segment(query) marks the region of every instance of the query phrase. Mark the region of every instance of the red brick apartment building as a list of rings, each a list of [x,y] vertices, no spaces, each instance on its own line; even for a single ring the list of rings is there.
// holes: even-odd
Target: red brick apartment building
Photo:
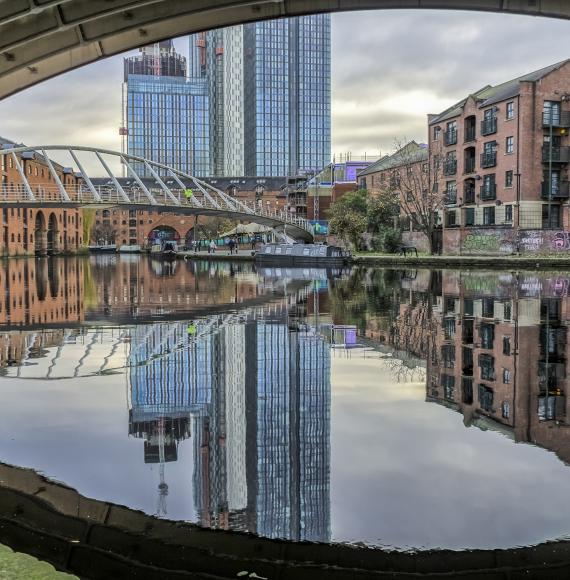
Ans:
[[[81,210],[45,207],[37,208],[21,208],[13,207],[9,204],[2,204],[2,231],[0,235],[0,256],[29,255],[68,252],[76,252],[83,244],[83,220]],[[40,154],[33,152],[25,152],[16,154],[19,163],[35,195],[56,195],[49,192],[54,190],[55,180],[51,173],[47,160]],[[0,199],[9,199],[11,192],[22,189],[22,182],[17,165],[12,155],[1,155],[0,160],[0,172],[1,178]],[[52,161],[52,165],[64,187],[76,187],[81,179],[71,170]],[[15,143],[0,137],[0,147],[4,149],[13,147]]]
[[[517,252],[557,252],[570,250],[569,177],[570,149],[570,59],[499,85],[485,87],[439,114],[429,116],[429,150],[431,171],[437,172],[437,186],[445,199],[445,209],[442,216],[443,252],[449,254],[509,254]]]

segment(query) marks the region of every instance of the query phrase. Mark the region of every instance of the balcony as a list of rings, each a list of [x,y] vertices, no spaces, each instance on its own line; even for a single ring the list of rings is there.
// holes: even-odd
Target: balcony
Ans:
[[[457,171],[457,160],[455,159],[449,159],[444,162],[443,168],[443,172],[445,176],[455,175]]]
[[[544,145],[542,151],[542,159],[543,163],[568,163],[570,160],[570,147],[566,146],[558,147],[552,147],[552,148],[548,145]]]
[[[444,196],[445,204],[448,205],[453,205],[457,203],[457,192],[455,191],[446,191],[445,193],[444,191]]]
[[[570,196],[570,182],[566,181],[561,181],[563,182],[552,183],[552,192],[550,192],[550,184],[547,182],[543,182],[541,192],[541,198],[546,200],[551,199],[568,199]]]
[[[481,186],[480,191],[480,196],[481,200],[492,200],[496,199],[496,183],[489,183]]]
[[[481,134],[484,136],[493,134],[497,132],[497,117],[489,117],[491,118],[484,119],[481,123]]]
[[[475,157],[469,157],[465,159],[464,174],[472,173],[476,171],[476,166]]]
[[[465,129],[465,137],[464,141],[466,142],[470,142],[475,141],[476,137],[476,128],[473,124],[473,126],[467,126]]]
[[[545,127],[570,128],[570,111],[550,111],[546,112],[543,112],[543,126]]]
[[[475,186],[474,182],[470,181],[464,185],[464,203],[466,204],[470,204],[475,203]]]
[[[453,145],[457,144],[457,130],[449,130],[444,133],[444,144],[447,146]]]
[[[487,152],[481,154],[481,167],[484,168],[488,168],[493,167],[497,165],[497,156],[496,152]]]

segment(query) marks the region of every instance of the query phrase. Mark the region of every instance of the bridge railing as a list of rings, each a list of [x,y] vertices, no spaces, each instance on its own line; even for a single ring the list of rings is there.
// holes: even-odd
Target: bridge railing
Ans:
[[[87,186],[83,184],[77,185],[63,184],[67,200],[57,183],[29,184],[29,191],[23,183],[4,184],[0,189],[0,202],[11,204],[32,202],[44,205],[68,203],[86,205],[101,205],[102,209],[106,206],[129,205],[155,205],[176,208],[191,207],[212,210],[220,210],[236,213],[246,213],[275,220],[310,231],[313,230],[308,220],[294,216],[284,209],[264,205],[261,201],[241,200],[217,194],[215,190],[208,191],[208,196],[197,190],[193,190],[193,195],[187,200],[183,189],[169,187],[168,192],[160,187],[147,187],[147,192],[136,186],[124,186],[120,189],[113,184]]]

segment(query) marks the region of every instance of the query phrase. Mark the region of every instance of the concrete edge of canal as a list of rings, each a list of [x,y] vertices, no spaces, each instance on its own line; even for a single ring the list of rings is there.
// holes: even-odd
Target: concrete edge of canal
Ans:
[[[515,578],[570,578],[570,541],[560,540],[525,548],[476,550],[468,551],[434,550],[415,552],[398,552],[359,546],[288,541],[258,537],[251,534],[201,528],[195,524],[158,519],[127,507],[85,497],[74,489],[48,479],[32,470],[0,464],[0,542],[14,550],[48,562],[58,569],[88,580],[135,577],[140,580],[201,579],[228,579],[255,573],[254,577],[270,580],[344,580],[424,578],[442,580],[446,578],[505,580]]]

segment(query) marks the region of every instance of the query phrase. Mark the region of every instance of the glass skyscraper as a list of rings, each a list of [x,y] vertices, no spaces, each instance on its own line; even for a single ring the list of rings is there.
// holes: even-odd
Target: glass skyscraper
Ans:
[[[204,79],[185,78],[186,64],[185,58],[176,53],[171,42],[142,48],[140,55],[125,59],[124,112],[127,153],[162,163],[196,176],[207,176],[211,174],[210,159],[210,135],[208,90]],[[133,164],[140,175],[150,177],[143,164]]]
[[[316,15],[247,24],[190,36],[190,76],[207,78],[210,98],[210,139],[212,166],[215,175],[284,176],[319,170],[330,162],[331,135],[330,78],[330,15]]]

